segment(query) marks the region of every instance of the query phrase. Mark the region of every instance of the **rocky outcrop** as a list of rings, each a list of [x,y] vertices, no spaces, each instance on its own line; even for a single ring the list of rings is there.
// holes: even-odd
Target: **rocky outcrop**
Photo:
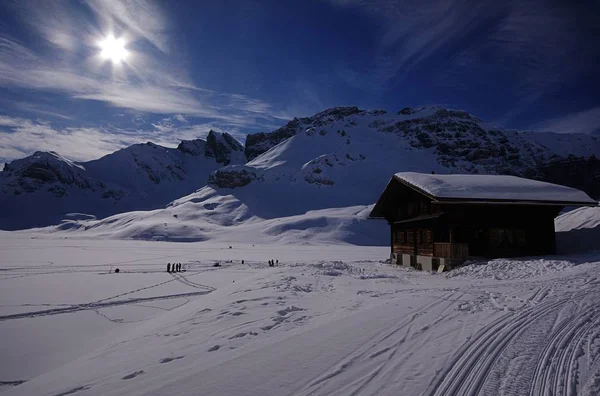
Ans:
[[[250,161],[262,154],[283,141],[293,136],[302,129],[303,122],[299,118],[295,118],[283,127],[269,133],[262,133],[250,134],[247,136],[244,150],[247,161]]]
[[[242,167],[234,166],[230,166],[219,169],[209,176],[208,185],[218,188],[236,188],[245,186],[253,181],[258,179],[257,174]]]
[[[225,166],[233,162],[238,163],[245,162],[243,156],[244,146],[240,143],[228,133],[220,133],[210,130],[206,139],[185,140],[180,143],[177,148],[181,152],[194,156],[201,156],[208,158],[215,159],[216,162]]]

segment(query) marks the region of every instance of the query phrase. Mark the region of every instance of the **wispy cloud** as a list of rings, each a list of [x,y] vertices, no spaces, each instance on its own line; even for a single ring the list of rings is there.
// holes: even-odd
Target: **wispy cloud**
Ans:
[[[87,15],[71,3],[61,2],[15,2],[13,6],[30,27],[55,48],[51,51],[42,49],[34,49],[10,36],[0,36],[0,86],[32,89],[42,91],[60,92],[73,99],[99,101],[115,107],[136,111],[160,114],[183,114],[196,117],[216,119],[223,123],[231,122],[232,126],[249,126],[259,118],[274,121],[276,112],[270,104],[258,99],[239,94],[219,92],[197,87],[186,73],[184,63],[170,52],[169,25],[156,5],[142,0],[88,0],[79,5],[87,5]],[[112,65],[99,61],[97,42],[108,33],[121,34],[129,41],[131,56],[124,65]]]
[[[380,24],[379,45],[371,55],[371,62],[358,69],[347,66],[341,68],[340,75],[349,83],[370,92],[381,93],[388,91],[404,80],[408,73],[423,66],[428,72],[428,80],[443,87],[450,88],[475,85],[473,78],[474,70],[484,81],[501,78],[506,81],[506,90],[517,99],[514,107],[505,117],[508,121],[541,99],[554,94],[568,83],[592,75],[600,55],[600,47],[588,39],[599,34],[597,19],[599,10],[598,2],[591,1],[569,2],[551,2],[543,0],[472,1],[466,0],[328,0],[340,7],[351,7],[362,10]],[[436,63],[427,63],[434,58]]]
[[[373,54],[372,63],[356,74],[348,70],[342,70],[342,75],[355,85],[362,86],[368,90],[383,90],[389,87],[390,81],[399,79],[422,62],[438,52],[455,44],[457,40],[464,39],[487,23],[490,15],[496,7],[484,7],[477,3],[465,0],[436,0],[428,1],[410,0],[404,1],[382,0],[330,0],[335,4],[346,7],[352,7],[361,9],[380,22],[381,28],[379,43]]]
[[[533,125],[531,129],[538,130],[565,133],[593,133],[600,132],[600,107],[593,108],[552,119]]]

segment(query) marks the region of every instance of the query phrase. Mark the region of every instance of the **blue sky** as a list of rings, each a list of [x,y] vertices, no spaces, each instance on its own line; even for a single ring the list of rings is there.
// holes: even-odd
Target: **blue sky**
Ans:
[[[600,131],[600,44],[600,5],[597,1],[511,0],[502,1],[440,0],[404,1],[380,0],[285,0],[161,1],[5,1],[0,6],[0,162],[28,155],[37,149],[54,150],[76,160],[92,159],[130,144],[151,140],[160,144],[175,145],[179,140],[205,136],[210,128],[230,132],[242,140],[245,133],[272,130],[296,116],[309,116],[328,107],[347,105],[396,111],[405,106],[435,105],[463,109],[506,128],[592,133]],[[119,63],[102,57],[100,43],[110,36],[123,41],[127,57]]]

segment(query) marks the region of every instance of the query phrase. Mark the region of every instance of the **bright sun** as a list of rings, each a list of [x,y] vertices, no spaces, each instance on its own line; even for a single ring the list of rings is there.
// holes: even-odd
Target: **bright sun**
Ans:
[[[125,48],[125,41],[121,38],[118,39],[113,36],[107,36],[104,40],[100,41],[98,45],[101,49],[101,55],[103,59],[109,60],[113,63],[117,64],[125,60],[128,55],[128,52]]]

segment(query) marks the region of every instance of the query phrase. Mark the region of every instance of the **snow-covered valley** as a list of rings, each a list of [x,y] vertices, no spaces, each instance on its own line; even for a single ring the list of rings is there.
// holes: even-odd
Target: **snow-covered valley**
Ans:
[[[0,311],[1,389],[8,395],[217,395],[353,395],[425,394],[430,395],[596,395],[600,390],[600,279],[597,273],[600,255],[591,251],[556,256],[475,262],[445,274],[416,271],[386,264],[390,248],[319,244],[247,243],[225,239],[190,243],[82,239],[76,234],[24,232],[0,233]],[[573,230],[597,230],[598,208],[584,208],[558,218],[559,242]],[[167,274],[166,263],[183,263],[184,272]],[[275,267],[268,267],[267,260],[279,260]]]
[[[600,144],[594,136],[521,133],[495,130],[469,114],[436,108],[404,109],[395,115],[352,108],[337,108],[294,121],[274,132],[250,136],[244,147],[224,136],[182,143],[176,150],[150,144],[136,145],[89,163],[77,164],[55,153],[42,153],[10,163],[2,175],[2,222],[21,229],[26,223],[56,226],[0,233],[0,389],[8,395],[399,395],[597,395],[600,391],[600,348],[599,207],[584,207],[558,216],[556,226],[559,255],[473,262],[447,273],[431,273],[390,265],[389,228],[384,221],[366,219],[390,177],[399,170],[442,173],[507,174],[549,179],[543,164],[553,163],[560,177],[569,178],[571,170],[592,164],[582,183],[593,179]],[[581,163],[559,166],[572,152]],[[181,263],[184,271],[167,273],[167,264]],[[121,212],[128,201],[136,209],[155,209]]]

